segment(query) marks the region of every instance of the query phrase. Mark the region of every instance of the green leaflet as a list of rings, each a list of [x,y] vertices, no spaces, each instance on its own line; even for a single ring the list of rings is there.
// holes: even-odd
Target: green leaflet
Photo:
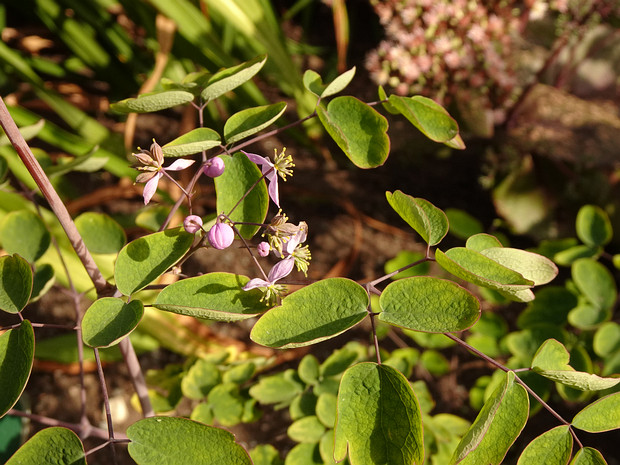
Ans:
[[[0,310],[10,313],[19,313],[25,307],[29,300],[33,289],[33,277],[31,268],[28,262],[17,254],[13,255],[7,255],[0,257]]]
[[[389,139],[387,135],[388,123],[386,119],[370,106],[353,97],[344,96],[337,97],[330,101],[326,109],[322,106],[317,106],[317,112],[319,119],[328,133],[349,159],[357,166],[361,168],[372,168],[383,165],[389,154]]]
[[[347,370],[343,376],[338,394],[338,409],[335,436],[334,459],[341,462],[348,454],[351,465],[357,465],[373,463],[385,463],[391,465],[422,464],[424,457],[421,414],[418,402],[406,378],[399,372],[388,366],[367,362],[355,365]]]
[[[448,231],[449,227],[447,218],[444,212],[436,207],[425,199],[415,198],[398,190],[393,193],[386,191],[386,197],[391,207],[430,245],[437,245],[444,238]]]
[[[423,96],[403,97],[395,95],[390,95],[389,100],[390,105],[404,116],[427,137],[433,141],[445,143],[450,141],[458,135],[459,130],[456,122],[443,107],[432,100]]]
[[[42,219],[34,213],[28,210],[17,210],[9,213],[3,218],[0,224],[0,242],[3,248],[7,253],[12,254],[17,253],[29,262],[33,263],[39,259],[46,251],[50,245],[51,237]]]
[[[231,144],[257,133],[275,122],[285,112],[287,105],[283,102],[279,102],[274,104],[245,109],[238,112],[231,116],[226,122],[224,126],[224,137],[227,144]]]
[[[585,205],[578,212],[576,220],[576,229],[577,235],[582,242],[588,246],[593,247],[603,246],[611,241],[613,234],[612,226],[609,218],[606,212],[599,207],[592,205]]]
[[[240,86],[251,79],[255,75],[259,72],[264,65],[267,59],[267,55],[260,55],[248,61],[235,66],[223,69],[219,71],[210,77],[205,88],[201,93],[201,98],[205,101],[213,100],[230,91]]]
[[[207,128],[196,128],[169,142],[162,147],[162,151],[165,157],[181,157],[201,152],[219,146],[221,142],[219,134],[214,130]]]
[[[480,315],[480,304],[477,298],[454,282],[432,277],[412,277],[398,280],[388,285],[382,293],[380,299],[380,304],[382,311],[379,316],[379,320],[391,324],[409,329],[426,332],[441,333],[461,331],[470,327],[476,322]]]
[[[263,315],[254,326],[249,337],[256,343],[270,347],[279,347],[283,348],[298,347],[313,344],[335,336],[349,329],[357,324],[367,315],[368,295],[362,286],[350,280],[343,278],[329,278],[309,285],[285,297],[281,305],[273,308]],[[279,328],[275,332],[272,328]]]
[[[573,460],[569,465],[607,465],[607,463],[599,451],[595,449],[588,447],[584,447],[577,452]]]
[[[194,95],[190,92],[178,90],[163,91],[157,91],[140,95],[136,98],[130,98],[119,101],[110,105],[111,110],[121,113],[143,113],[154,112],[165,109],[188,103],[194,100]]]
[[[8,330],[4,334],[0,335],[0,391],[2,394],[0,397],[0,417],[4,416],[8,410],[13,407],[20,397],[25,387],[31,372],[34,356],[34,334],[32,326],[28,320],[24,320],[18,328]]]
[[[519,458],[517,465],[543,464],[548,465],[566,465],[570,459],[572,450],[573,442],[568,425],[563,425],[552,429],[542,434],[533,440],[523,451]]]
[[[100,254],[110,254],[119,252],[126,243],[126,235],[123,228],[114,220],[106,214],[91,212],[86,212],[75,218],[75,224],[87,247],[91,253]]]
[[[138,465],[177,465],[183,463],[200,463],[242,465],[252,465],[247,453],[241,446],[234,442],[234,436],[225,430],[204,425],[188,419],[171,417],[152,417],[137,421],[127,429],[127,435],[131,441],[128,447],[129,454],[135,460]]]
[[[571,267],[571,271],[573,279],[580,292],[587,298],[590,303],[602,310],[608,310],[613,306],[617,297],[617,290],[615,281],[608,269],[598,262],[592,259],[586,258],[582,258],[575,261]]]
[[[7,461],[5,465],[39,465],[43,463],[47,464],[76,465],[86,465],[84,448],[78,436],[69,429],[61,427],[49,427],[38,432],[31,438]]]
[[[253,317],[267,309],[265,303],[260,300],[263,295],[261,291],[257,289],[246,291],[242,289],[249,280],[246,276],[220,272],[218,273],[210,273],[200,276],[179,281],[168,286],[159,294],[153,306],[159,309],[180,314],[221,321],[235,321]]]
[[[174,228],[142,237],[127,244],[119,253],[115,266],[114,276],[117,287],[124,295],[130,295],[144,288],[164,273],[183,257],[193,243],[194,235],[186,232],[181,228]]]
[[[225,155],[220,156],[225,163],[225,170],[222,175],[214,179],[217,198],[217,212],[228,214],[233,221],[252,223],[263,223],[267,214],[269,199],[265,182],[256,183],[262,175],[258,167],[241,152],[237,152],[232,157]],[[248,239],[255,235],[261,227],[248,224],[243,224],[236,227],[244,238]],[[230,212],[241,198],[243,199],[231,214]],[[253,190],[244,198],[243,197],[249,189],[254,186]]]
[[[353,67],[337,77],[328,85],[323,84],[321,77],[319,74],[312,70],[306,70],[303,76],[303,83],[305,88],[317,96],[323,98],[334,95],[342,91],[349,85],[355,74],[356,68]]]
[[[519,435],[526,423],[529,411],[529,399],[526,390],[519,384],[515,382],[515,372],[507,372],[503,381],[488,399],[472,425],[459,444],[452,457],[450,464],[475,465],[484,464],[497,465],[501,463],[509,448]]]
[[[82,332],[82,338],[84,343],[92,347],[101,348],[108,347],[117,343],[135,329],[140,321],[144,313],[144,308],[142,302],[138,300],[133,300],[127,303],[118,298],[106,297],[97,300],[87,309],[81,322]]]
[[[593,403],[587,406],[574,416],[572,426],[581,430],[593,433],[608,431],[620,428],[620,392],[616,392],[600,399]]]

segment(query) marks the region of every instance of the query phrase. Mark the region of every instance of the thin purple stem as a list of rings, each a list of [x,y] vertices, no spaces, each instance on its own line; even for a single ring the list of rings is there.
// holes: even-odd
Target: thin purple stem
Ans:
[[[94,348],[94,352],[98,375],[104,400],[104,404],[108,431],[108,438],[110,441],[114,440],[114,432],[108,394],[105,378],[99,354],[98,348]],[[116,451],[113,444],[111,448],[112,459],[114,464],[117,464]]]

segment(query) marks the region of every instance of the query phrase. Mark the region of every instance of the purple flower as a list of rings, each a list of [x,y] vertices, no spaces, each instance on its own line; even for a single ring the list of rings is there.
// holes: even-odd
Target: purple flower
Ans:
[[[219,157],[214,157],[204,166],[203,170],[206,175],[212,178],[218,177],[223,173],[225,168],[225,164],[223,160]]]
[[[271,248],[268,242],[264,241],[257,245],[257,251],[260,257],[265,257],[268,255]]]
[[[200,216],[194,215],[190,215],[185,218],[183,224],[184,228],[188,233],[193,234],[197,232],[201,229],[203,222]]]
[[[276,151],[274,163],[269,158],[254,154],[242,151],[250,160],[262,168],[262,173],[268,182],[268,188],[269,196],[279,208],[278,174],[285,181],[287,175],[292,175],[292,171],[291,168],[295,166],[292,161],[292,157],[285,154],[285,147],[279,155]]]
[[[268,275],[268,280],[257,278],[251,279],[242,289],[246,291],[257,288],[263,287],[268,289],[273,287],[277,281],[287,276],[292,272],[295,263],[293,258],[289,257],[280,261],[273,266]]]
[[[234,231],[232,227],[227,223],[222,223],[218,222],[209,230],[208,237],[210,243],[213,248],[220,250],[224,249],[230,246],[234,239]]]
[[[193,164],[195,160],[180,159],[176,160],[169,167],[163,167],[164,155],[161,147],[154,139],[149,151],[142,149],[139,153],[133,154],[143,166],[137,168],[140,170],[145,171],[137,176],[136,181],[139,183],[146,182],[143,192],[144,202],[145,206],[149,203],[156,191],[159,180],[164,175],[166,171],[178,171],[187,168]]]

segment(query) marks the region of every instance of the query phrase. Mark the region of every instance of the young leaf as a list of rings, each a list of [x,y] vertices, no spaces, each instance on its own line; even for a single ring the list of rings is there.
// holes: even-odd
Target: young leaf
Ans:
[[[449,227],[447,218],[444,212],[426,200],[421,198],[415,198],[398,190],[393,193],[386,191],[386,197],[391,207],[431,246],[436,245],[444,238],[448,231]]]
[[[287,106],[285,102],[279,102],[274,104],[245,109],[238,112],[231,116],[226,122],[224,128],[224,137],[227,144],[231,144],[245,138],[258,132],[272,124],[283,114]]]
[[[320,367],[319,363],[317,359],[314,355],[310,354],[306,354],[299,363],[298,370],[299,376],[301,380],[308,384],[314,384],[318,381],[320,374]]]
[[[584,447],[577,452],[573,460],[569,465],[607,465],[607,463],[600,452],[598,450],[588,447]]]
[[[214,363],[202,359],[198,359],[190,368],[181,381],[181,387],[183,395],[191,399],[200,400],[205,398],[211,389],[221,382],[221,378],[220,371]]]
[[[0,336],[0,391],[2,394],[0,397],[0,417],[4,416],[8,410],[12,408],[19,399],[25,387],[31,372],[34,358],[34,334],[32,326],[28,320],[24,320],[18,328],[8,330]]]
[[[549,465],[566,465],[570,459],[572,451],[572,437],[570,433],[568,425],[562,425],[554,428],[542,434],[533,440],[524,450],[520,456],[517,465],[529,465],[535,463]]]
[[[591,247],[605,246],[612,239],[613,231],[610,220],[606,212],[599,207],[592,205],[585,205],[578,212],[576,220],[576,231],[579,238],[583,243]]]
[[[119,252],[126,243],[126,235],[122,227],[114,220],[106,214],[91,212],[86,212],[75,218],[75,224],[87,247],[91,253],[100,254],[110,254]]]
[[[81,323],[82,331],[82,338],[85,344],[91,347],[101,348],[108,347],[115,344],[134,330],[140,321],[144,313],[143,303],[138,300],[133,300],[127,303],[118,298],[109,297],[105,297],[95,301],[86,311]]]
[[[253,465],[284,465],[284,463],[280,457],[278,451],[275,447],[270,444],[260,444],[253,448],[250,452],[250,456],[252,460]]]
[[[246,451],[234,441],[234,436],[225,430],[201,424],[188,419],[172,417],[152,417],[137,421],[127,429],[127,435],[131,441],[128,446],[129,455],[135,460],[138,465],[176,465],[182,463],[200,463],[246,465],[251,465],[250,459]]]
[[[63,427],[50,427],[42,430],[37,433],[31,438],[7,461],[5,465],[10,465],[39,464],[44,463],[49,464],[86,465],[84,448],[78,436],[72,431]]]
[[[594,329],[598,327],[603,323],[612,318],[612,310],[609,308],[604,309],[592,304],[588,302],[581,302],[569,311],[567,319],[570,324],[576,328],[586,330]]]
[[[33,284],[32,270],[28,262],[16,254],[11,256],[7,255],[0,257],[0,309],[9,313],[18,313],[25,307],[29,300],[32,292]]]
[[[460,442],[452,457],[450,464],[475,465],[481,464],[496,465],[501,463],[511,445],[519,435],[526,423],[529,411],[529,400],[527,392],[521,385],[515,382],[515,372],[508,372],[502,382],[488,399],[472,425]]]
[[[477,298],[454,282],[433,277],[412,277],[398,280],[388,285],[380,296],[380,304],[382,311],[379,315],[379,320],[389,324],[419,331],[438,333],[452,332],[465,330],[474,324],[480,315],[480,304]]]
[[[334,459],[339,462],[347,457],[347,449],[351,465],[374,463],[389,463],[390,465],[421,464],[424,459],[424,446],[422,436],[422,422],[419,404],[406,378],[399,372],[388,366],[368,362],[358,364],[348,369],[342,378],[338,395],[335,434]]]
[[[335,428],[337,406],[337,397],[335,394],[327,393],[322,393],[318,398],[316,404],[316,415],[320,422],[328,428]]]
[[[558,272],[556,265],[549,259],[541,255],[519,249],[499,247],[491,247],[480,251],[481,254],[502,265],[521,274],[525,278],[532,281],[536,285],[542,285],[547,283],[554,279]]]
[[[321,98],[323,98],[334,95],[340,92],[346,88],[350,84],[355,74],[357,68],[353,67],[352,68],[341,74],[337,77],[329,84],[328,84],[320,95]]]
[[[265,303],[260,301],[263,295],[261,291],[257,289],[246,291],[242,289],[250,279],[244,276],[221,272],[219,273],[211,273],[179,281],[168,286],[159,294],[153,306],[161,310],[179,314],[220,321],[235,321],[253,317],[267,309]]]
[[[614,278],[608,270],[601,264],[593,259],[583,258],[574,262],[571,268],[572,277],[580,292],[585,295],[589,302],[598,307],[605,310],[610,309],[614,304],[617,297],[617,290]]]
[[[296,442],[301,443],[318,443],[325,431],[325,427],[315,415],[305,417],[293,422],[287,429],[287,435]]]
[[[263,315],[254,326],[251,332],[250,337],[253,341],[264,346],[286,348],[310,345],[333,337],[349,329],[357,324],[367,315],[368,295],[363,287],[353,281],[343,278],[328,278],[305,287],[289,295],[283,299],[281,305],[273,308]],[[278,332],[272,329],[278,327]]]
[[[597,375],[589,373],[576,371],[568,364],[570,357],[569,353],[561,343],[554,339],[549,339],[543,344],[536,353],[532,362],[532,369],[536,372],[547,378],[573,388],[584,391],[590,391],[608,389],[620,383],[620,378],[602,378]]]
[[[325,465],[320,453],[319,443],[300,443],[293,447],[288,453],[286,457],[285,465]]]
[[[0,224],[0,240],[3,248],[7,253],[12,254],[17,253],[30,263],[33,263],[41,257],[46,251],[50,244],[51,238],[50,234],[45,225],[39,216],[32,212],[27,210],[17,210],[9,213],[5,216]]]
[[[214,130],[207,128],[196,128],[169,142],[161,147],[165,157],[181,157],[201,152],[219,146],[221,142],[219,134]]]
[[[148,235],[135,240],[126,245],[119,253],[115,266],[115,281],[118,288],[124,295],[130,295],[145,287],[164,273],[183,257],[193,243],[194,235],[186,232],[180,227]]]
[[[267,55],[260,55],[248,61],[232,67],[220,70],[210,78],[207,85],[201,93],[201,98],[205,101],[213,100],[226,93],[240,86],[251,79],[258,73],[265,63],[267,59]]]
[[[608,357],[620,349],[620,325],[615,322],[609,322],[600,326],[594,335],[593,344],[594,352],[601,357]]]
[[[303,392],[303,385],[292,378],[293,370],[288,370],[275,375],[262,377],[259,382],[253,385],[249,390],[249,394],[259,402],[263,404],[274,404],[291,402],[297,395]]]
[[[616,392],[600,399],[593,403],[587,406],[574,416],[572,426],[581,430],[593,433],[608,431],[620,428],[620,392]]]
[[[318,97],[320,97],[324,90],[326,86],[323,84],[321,76],[316,72],[309,69],[304,72],[303,79],[303,84],[306,89]]]
[[[456,122],[443,107],[432,100],[423,96],[403,97],[395,95],[390,95],[388,102],[404,116],[427,137],[434,141],[443,143],[453,140],[458,134],[459,129]]]
[[[263,223],[267,214],[269,199],[265,182],[260,182],[255,185],[262,175],[258,167],[241,152],[237,152],[232,157],[225,155],[220,156],[225,163],[225,170],[221,176],[214,178],[217,200],[217,211],[229,214],[232,221],[250,223]],[[236,227],[242,236],[247,239],[256,234],[260,227],[249,224],[241,224]],[[229,213],[241,198],[243,199],[232,213]],[[243,198],[246,192],[253,187],[249,194]]]
[[[322,106],[317,107],[318,117],[328,133],[349,159],[357,166],[361,168],[372,168],[383,165],[389,154],[389,139],[387,135],[388,123],[384,117],[371,107],[357,99],[345,96],[335,98],[329,102],[326,109]]]
[[[244,411],[244,401],[239,392],[239,385],[232,383],[224,383],[216,386],[210,391],[207,397],[207,402],[211,407],[215,418],[222,426],[233,426],[241,422]]]
[[[165,109],[188,103],[194,100],[194,95],[190,92],[178,90],[172,90],[168,91],[157,91],[140,95],[136,98],[128,98],[110,105],[111,110],[121,113],[143,113],[154,112]]]

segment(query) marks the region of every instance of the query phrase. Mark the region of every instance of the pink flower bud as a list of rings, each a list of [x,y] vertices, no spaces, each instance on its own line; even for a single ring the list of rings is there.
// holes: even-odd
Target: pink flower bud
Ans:
[[[268,256],[270,250],[270,246],[267,242],[263,241],[257,245],[257,251],[259,255],[259,256],[264,257]]]
[[[183,224],[184,228],[188,233],[193,234],[200,230],[203,222],[200,216],[194,215],[188,215],[184,220]]]
[[[203,169],[205,174],[210,177],[213,178],[220,176],[224,172],[225,164],[223,160],[219,157],[213,157]]]
[[[209,241],[212,247],[219,250],[225,249],[231,245],[234,239],[234,230],[229,224],[225,223],[217,223],[209,230],[208,237]]]

